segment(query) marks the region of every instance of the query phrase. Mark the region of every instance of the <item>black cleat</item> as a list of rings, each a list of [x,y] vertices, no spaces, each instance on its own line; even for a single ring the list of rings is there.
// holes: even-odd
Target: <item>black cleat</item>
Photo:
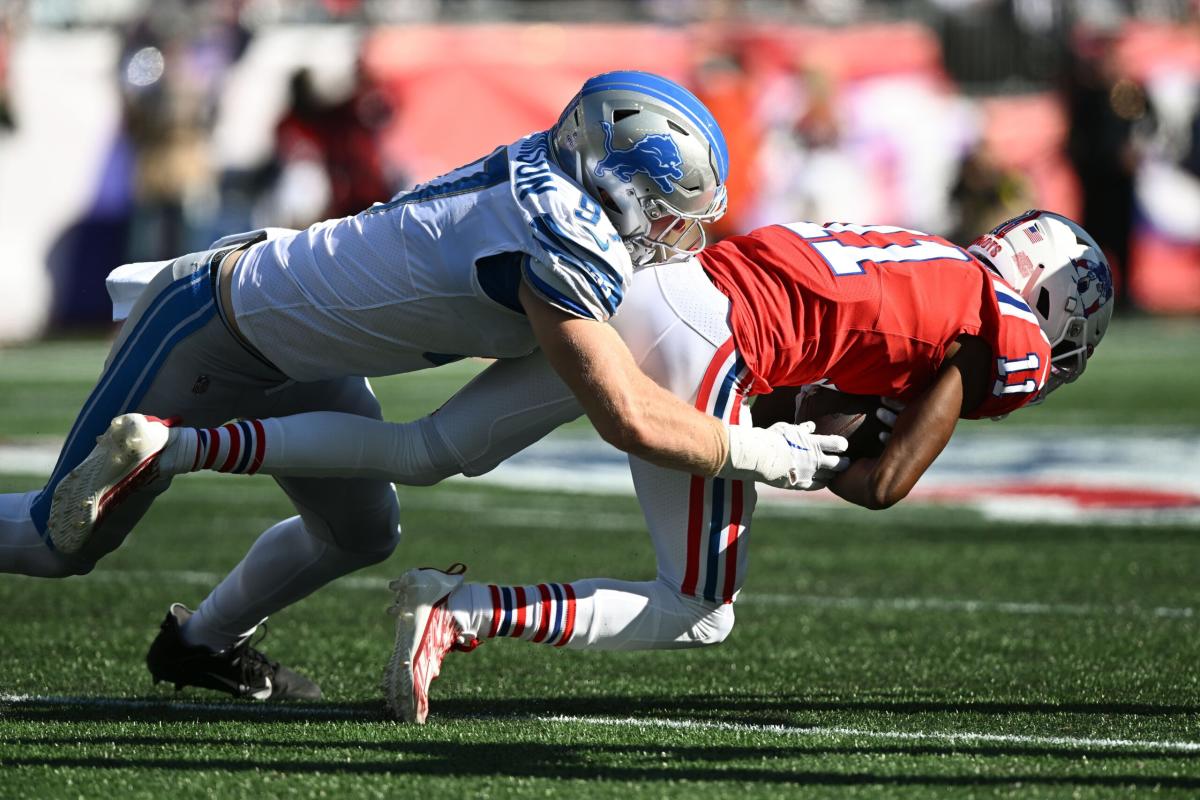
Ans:
[[[147,666],[156,683],[163,681],[172,682],[178,690],[188,685],[215,690],[241,698],[260,700],[298,699],[317,700],[322,698],[320,687],[309,679],[273,661],[252,646],[248,638],[226,651],[216,652],[202,646],[189,646],[182,640],[181,627],[194,613],[181,604],[175,603],[170,608],[158,635],[152,644],[146,658]]]

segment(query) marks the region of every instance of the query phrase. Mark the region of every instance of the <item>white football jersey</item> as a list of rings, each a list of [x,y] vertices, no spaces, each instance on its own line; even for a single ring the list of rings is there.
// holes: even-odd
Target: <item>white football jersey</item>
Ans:
[[[522,277],[539,296],[570,314],[606,322],[617,309],[633,270],[627,250],[602,209],[551,160],[546,131],[526,137],[487,156],[350,217],[321,222],[305,230],[252,246],[240,260],[234,277],[233,307],[239,327],[249,341],[293,380],[309,381],[347,375],[370,376],[408,372],[467,356],[506,358],[526,355],[537,345],[515,295]]]

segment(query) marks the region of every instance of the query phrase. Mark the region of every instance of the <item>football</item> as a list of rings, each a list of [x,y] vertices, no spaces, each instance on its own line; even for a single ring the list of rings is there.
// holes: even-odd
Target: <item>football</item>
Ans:
[[[875,457],[881,453],[884,446],[878,435],[888,429],[876,416],[875,412],[881,405],[879,397],[849,394],[830,389],[818,388],[803,396],[797,404],[795,422],[811,421],[815,423],[815,433],[845,436],[850,446],[846,454],[851,460],[864,457]]]

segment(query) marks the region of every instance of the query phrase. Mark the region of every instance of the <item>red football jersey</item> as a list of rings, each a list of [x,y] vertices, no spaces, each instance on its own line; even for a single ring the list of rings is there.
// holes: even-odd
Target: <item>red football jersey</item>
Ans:
[[[971,417],[997,416],[1013,411],[1035,397],[1048,378],[1050,346],[1035,317],[1018,293],[964,250],[939,237],[898,227],[803,223],[762,227],[747,235],[732,237],[706,249],[698,256],[706,272],[732,303],[731,323],[735,341],[751,375],[751,394],[768,393],[772,388],[824,382],[848,393],[894,397],[908,403],[928,387],[941,366],[947,347],[961,334],[979,336],[991,345],[993,356],[990,393]]]

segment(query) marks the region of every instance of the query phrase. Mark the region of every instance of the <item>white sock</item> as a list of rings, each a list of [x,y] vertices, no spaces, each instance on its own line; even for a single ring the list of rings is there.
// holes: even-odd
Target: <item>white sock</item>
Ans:
[[[12,573],[38,577],[63,577],[76,573],[66,559],[47,545],[31,519],[29,511],[34,499],[40,492],[34,491],[18,494],[0,494],[0,573]]]
[[[734,622],[731,604],[715,604],[682,595],[662,582],[630,582],[607,579],[589,579],[571,582],[516,586],[464,584],[448,596],[447,607],[467,638],[509,637],[575,649],[629,650],[687,648],[717,643],[725,638]]]
[[[409,423],[392,423],[340,412],[313,412],[283,417],[245,420],[207,429],[182,428],[160,458],[160,468],[173,474],[203,469],[239,473],[299,477],[380,478],[409,485],[428,485],[458,471],[459,466],[439,440],[429,417]]]

